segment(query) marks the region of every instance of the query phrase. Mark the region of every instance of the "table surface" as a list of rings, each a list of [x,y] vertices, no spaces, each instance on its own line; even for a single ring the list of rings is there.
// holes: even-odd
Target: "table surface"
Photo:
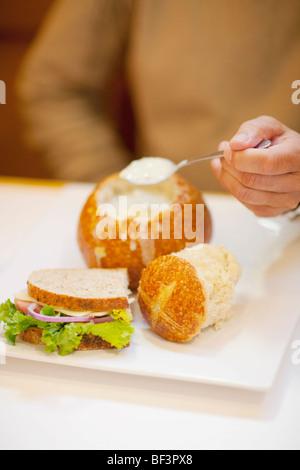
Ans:
[[[132,450],[255,449],[300,449],[300,365],[293,361],[293,343],[300,340],[300,324],[291,338],[291,346],[286,354],[276,381],[272,389],[266,393],[253,392],[216,386],[126,375],[54,365],[2,357],[0,364],[0,449],[101,449],[109,450],[124,449]],[[58,194],[62,184],[41,181],[0,178],[0,214],[2,222],[0,236],[0,271],[5,270],[16,251],[34,227],[45,208],[50,208]]]

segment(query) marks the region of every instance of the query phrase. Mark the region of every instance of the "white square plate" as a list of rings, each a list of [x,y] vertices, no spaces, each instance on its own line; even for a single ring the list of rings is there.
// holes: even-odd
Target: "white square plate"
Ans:
[[[184,344],[170,343],[155,335],[143,320],[137,304],[134,304],[135,330],[131,346],[123,351],[103,351],[75,352],[65,357],[45,353],[42,348],[17,341],[17,346],[5,345],[6,355],[17,358],[127,374],[131,374],[212,384],[262,391],[268,390],[273,384],[287,348],[291,347],[290,340],[299,318],[300,308],[299,283],[300,273],[300,220],[290,221],[284,218],[272,219],[258,219],[233,198],[226,195],[204,194],[213,218],[214,228],[213,243],[222,243],[235,254],[243,269],[243,275],[236,289],[234,305],[235,316],[219,331],[209,328],[191,342]],[[0,300],[4,301],[26,286],[27,277],[33,270],[45,268],[68,268],[85,267],[77,245],[76,234],[79,214],[93,186],[82,184],[71,184],[65,186],[52,210],[48,212],[24,243],[6,270],[0,273]],[[1,332],[2,345],[4,340]]]

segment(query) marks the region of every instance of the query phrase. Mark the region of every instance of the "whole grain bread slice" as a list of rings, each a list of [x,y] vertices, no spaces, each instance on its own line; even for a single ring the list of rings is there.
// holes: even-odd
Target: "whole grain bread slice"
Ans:
[[[128,274],[126,269],[102,269],[98,268],[92,269],[84,268],[82,269],[52,269],[35,271],[30,276],[28,280],[28,294],[38,302],[45,305],[75,311],[82,311],[103,312],[115,309],[129,309],[128,294],[129,294],[128,285]]]
[[[104,340],[100,337],[92,334],[84,334],[82,339],[77,349],[83,351],[91,350],[112,349],[117,349],[111,345],[111,344]],[[42,330],[36,327],[31,327],[26,330],[17,336],[23,341],[35,345],[46,345],[42,340]],[[126,347],[130,346],[128,344]]]

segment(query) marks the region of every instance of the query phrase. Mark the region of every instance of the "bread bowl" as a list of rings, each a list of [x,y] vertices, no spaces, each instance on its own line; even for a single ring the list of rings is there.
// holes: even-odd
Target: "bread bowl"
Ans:
[[[210,213],[203,200],[201,193],[180,176],[176,175],[165,182],[155,186],[146,188],[133,185],[120,178],[118,174],[114,174],[98,184],[89,197],[81,213],[78,228],[78,241],[81,252],[88,267],[115,268],[128,268],[130,287],[134,291],[138,286],[142,272],[149,262],[153,261],[156,257],[182,250],[185,246],[203,242],[209,242],[212,234],[212,223]],[[115,232],[111,235],[101,225],[107,218],[107,213],[100,212],[105,206],[110,206],[114,209],[126,196],[128,205],[141,204],[149,208],[151,204],[158,205],[165,204],[165,206],[156,212],[154,216],[148,212],[148,218],[140,215],[121,214],[119,206],[117,212],[110,214],[109,219],[116,228]],[[166,237],[163,231],[164,221],[170,220],[170,231]],[[140,226],[140,237],[132,230],[132,226],[137,227],[139,221],[144,221]],[[202,208],[202,218],[197,216],[201,213]],[[194,232],[194,237],[189,236]]]
[[[189,341],[209,326],[220,327],[224,321],[230,318],[232,314],[232,305],[235,286],[241,275],[241,267],[233,254],[222,245],[215,245],[201,244],[177,253],[160,257],[151,262],[143,272],[138,291],[138,300],[143,316],[154,332],[167,340],[180,343]]]

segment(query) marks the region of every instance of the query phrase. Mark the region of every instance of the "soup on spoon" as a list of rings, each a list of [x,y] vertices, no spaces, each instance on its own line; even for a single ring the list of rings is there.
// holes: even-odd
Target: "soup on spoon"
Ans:
[[[120,173],[120,177],[133,184],[138,185],[151,185],[158,184],[168,179],[177,171],[178,165],[170,160],[164,158],[158,157],[145,157],[138,160],[133,161]]]

